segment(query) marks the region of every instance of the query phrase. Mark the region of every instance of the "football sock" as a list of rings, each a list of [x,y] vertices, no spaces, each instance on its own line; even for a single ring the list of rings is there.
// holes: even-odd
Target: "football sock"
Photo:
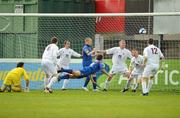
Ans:
[[[71,69],[67,69],[61,68],[61,70],[58,70],[58,74],[60,72],[66,72],[72,74],[73,70]]]
[[[83,87],[87,87],[88,84],[90,80],[90,76],[88,76],[88,78],[87,76]]]
[[[142,91],[143,93],[147,93],[146,81],[142,81]]]
[[[152,86],[153,82],[154,81],[150,79],[148,82],[148,86],[147,89],[148,87],[148,92],[149,92]]]
[[[107,89],[108,89],[110,81],[106,80],[105,83],[105,84],[104,88]]]
[[[47,80],[50,78],[44,78],[44,86],[46,87],[48,85],[49,81]]]
[[[69,83],[69,79],[65,79],[63,82],[62,90],[63,89],[65,89],[66,88],[68,83]]]
[[[58,81],[57,77],[53,77],[50,81],[48,85],[46,86],[49,88],[51,88],[53,84],[57,82]]]
[[[96,89],[96,84],[93,83],[93,89]],[[95,83],[97,78],[95,77],[93,77],[93,78],[93,79]]]
[[[139,83],[136,83],[134,89],[135,90],[137,90],[138,86],[139,88]]]
[[[58,81],[60,81],[62,79],[69,79],[70,78],[69,74],[64,74],[66,75],[61,75],[58,77]]]
[[[125,89],[128,89],[131,81],[129,80],[128,79],[125,87]]]

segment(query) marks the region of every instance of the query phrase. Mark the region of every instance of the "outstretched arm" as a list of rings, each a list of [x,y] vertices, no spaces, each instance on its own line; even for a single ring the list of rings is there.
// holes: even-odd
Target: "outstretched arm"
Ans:
[[[26,80],[26,85],[25,92],[29,92],[29,80]]]
[[[97,50],[97,53],[106,53],[106,50]]]
[[[24,79],[26,83],[25,90],[25,92],[29,92],[29,81],[30,83],[29,78],[26,71],[24,70],[23,69],[24,73],[23,71],[24,77]]]
[[[109,75],[108,72],[104,69],[101,70],[103,74],[108,75],[106,76],[111,77],[110,73]]]
[[[78,53],[73,50],[72,51],[72,56],[77,57],[81,57],[81,54]]]
[[[97,53],[101,53],[110,54],[114,54],[116,51],[116,47],[111,48],[106,50],[98,50]]]

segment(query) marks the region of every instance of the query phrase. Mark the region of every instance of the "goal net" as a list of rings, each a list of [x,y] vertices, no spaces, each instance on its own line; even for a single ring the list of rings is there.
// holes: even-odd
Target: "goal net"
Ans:
[[[169,13],[134,13],[112,14],[16,14],[6,13],[8,14],[1,13],[0,16],[0,85],[8,71],[15,67],[15,64],[19,61],[25,61],[25,68],[28,72],[30,77],[31,83],[30,89],[43,89],[43,82],[44,74],[42,71],[40,61],[41,63],[41,57],[44,49],[50,42],[51,37],[54,36],[58,37],[60,41],[59,42],[58,47],[62,49],[64,40],[69,40],[71,43],[71,48],[80,53],[82,52],[83,43],[86,37],[91,37],[94,43],[93,46],[97,49],[102,49],[104,50],[109,48],[118,46],[118,41],[121,39],[125,39],[127,43],[126,48],[130,50],[136,48],[142,55],[143,50],[147,45],[147,41],[151,36],[155,41],[155,45],[159,47],[162,51],[166,59],[165,62],[166,66],[166,70],[159,70],[152,89],[161,91],[170,90],[180,90],[180,12],[173,12]],[[127,79],[121,76],[122,75],[117,74],[113,79],[110,85],[110,89],[122,89]],[[71,80],[67,88],[81,88],[85,79],[80,79],[78,80]],[[81,59],[73,59],[69,67],[77,70],[82,68]],[[111,68],[112,64],[111,55],[104,55],[104,60]],[[103,82],[104,82],[106,78],[105,76],[98,77],[98,83],[103,86]],[[56,88],[60,88],[62,81],[54,86]],[[127,60],[127,65],[129,62]]]

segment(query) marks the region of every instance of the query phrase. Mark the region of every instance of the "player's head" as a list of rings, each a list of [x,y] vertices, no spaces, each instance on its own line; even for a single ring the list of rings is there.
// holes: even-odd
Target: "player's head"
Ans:
[[[19,67],[23,68],[24,67],[24,63],[22,62],[18,62],[16,67],[18,68]]]
[[[126,41],[123,39],[122,38],[119,42],[119,47],[122,49],[126,47]]]
[[[66,48],[70,48],[70,42],[67,40],[65,40],[64,43],[64,47]]]
[[[96,56],[96,60],[101,61],[103,59],[103,55],[99,54]]]
[[[90,45],[92,45],[92,39],[88,37],[86,38],[85,39],[85,44]]]
[[[51,43],[56,44],[58,44],[58,38],[54,36],[54,37],[51,38]]]
[[[137,49],[132,49],[131,53],[133,57],[137,57],[139,54]]]
[[[150,45],[154,44],[154,42],[153,38],[149,38],[148,43]]]

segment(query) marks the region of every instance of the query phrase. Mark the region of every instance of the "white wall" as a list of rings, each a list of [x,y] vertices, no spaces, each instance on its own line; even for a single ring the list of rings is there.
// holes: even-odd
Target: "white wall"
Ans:
[[[153,33],[156,34],[180,34],[180,16],[156,16],[155,18],[154,16],[153,23]],[[154,12],[180,12],[180,0],[154,0]]]

